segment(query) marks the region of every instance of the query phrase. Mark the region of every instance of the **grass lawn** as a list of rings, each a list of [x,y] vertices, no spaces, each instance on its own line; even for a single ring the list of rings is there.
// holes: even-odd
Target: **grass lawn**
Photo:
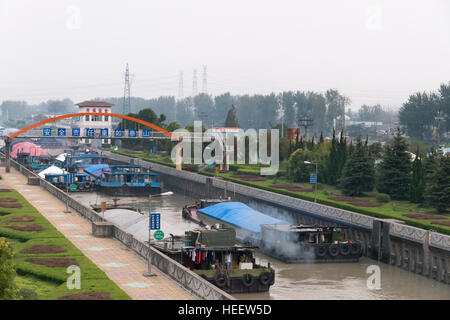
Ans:
[[[380,218],[401,220],[410,225],[421,228],[432,230],[450,235],[450,226],[432,224],[432,222],[445,222],[450,224],[450,214],[440,215],[445,219],[419,219],[405,216],[412,213],[427,214],[435,214],[435,209],[427,207],[407,201],[391,201],[387,203],[381,203],[381,206],[371,207],[361,206],[342,201],[336,201],[329,198],[335,196],[342,196],[341,191],[335,187],[323,184],[318,184],[317,197],[317,202],[327,205],[355,212]],[[313,189],[314,186],[307,183],[293,183],[282,176],[277,178],[269,176],[260,176],[267,179],[263,181],[247,181],[234,176],[239,173],[248,174],[259,172],[260,165],[250,165],[232,165],[237,167],[237,171],[232,171],[224,173],[220,173],[198,172],[201,174],[220,177],[230,181],[274,192],[310,201],[314,201],[315,196],[314,191],[310,192],[291,191],[283,188],[275,188],[274,185],[287,184],[300,187],[306,189]],[[170,166],[175,167],[172,162],[166,162],[171,156],[153,156],[143,152],[122,149],[113,152],[127,156],[138,158],[148,161]],[[378,202],[376,199],[376,193],[370,193],[363,199],[369,202]]]
[[[0,237],[5,237],[13,247],[14,253],[14,259],[17,275],[15,280],[19,287],[32,290],[37,294],[39,299],[48,300],[54,300],[66,295],[90,292],[107,292],[112,299],[131,299],[128,295],[124,292],[101,270],[92,262],[51,224],[27,201],[16,190],[9,192],[0,192],[0,198],[16,198],[18,203],[22,204],[22,208],[0,208]],[[65,259],[64,263],[79,265],[81,274],[81,288],[71,290],[67,288],[66,279],[71,275],[66,272],[68,266],[58,266],[54,264],[61,263],[61,259]],[[33,231],[16,230],[10,227],[26,228],[32,226],[37,230]],[[25,216],[27,221],[21,221]]]

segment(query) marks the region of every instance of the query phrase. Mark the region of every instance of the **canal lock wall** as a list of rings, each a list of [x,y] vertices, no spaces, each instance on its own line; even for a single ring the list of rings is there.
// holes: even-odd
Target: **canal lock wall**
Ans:
[[[223,198],[230,197],[235,201],[243,202],[254,208],[271,216],[289,221],[295,224],[319,224],[331,226],[343,226],[350,227],[347,231],[347,239],[361,241],[363,249],[363,255],[380,262],[401,268],[407,271],[422,275],[443,283],[450,284],[450,236],[428,230],[421,229],[388,219],[381,219],[288,196],[256,188],[249,187],[222,179],[185,171],[179,171],[174,168],[109,152],[102,152],[108,155],[111,159],[120,163],[138,164],[159,173],[166,189],[195,198]]]

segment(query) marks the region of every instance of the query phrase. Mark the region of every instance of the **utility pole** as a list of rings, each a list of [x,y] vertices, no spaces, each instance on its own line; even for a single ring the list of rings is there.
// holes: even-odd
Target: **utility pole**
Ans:
[[[193,71],[193,77],[192,94],[193,99],[197,94],[197,71],[196,67]]]
[[[126,115],[130,113],[131,113],[131,95],[130,90],[131,92],[130,85],[129,68],[127,62],[126,66],[125,79],[124,89],[123,108],[123,114]]]
[[[203,77],[202,88],[202,92],[206,94],[207,92],[207,66],[205,65],[203,65]]]
[[[184,97],[184,93],[183,76],[183,71],[180,71],[179,75],[179,79],[178,94],[178,99],[179,101],[183,99]]]
[[[440,142],[441,132],[440,128],[441,120],[445,119],[441,116],[441,111],[439,108],[437,117],[434,118],[438,121],[437,132],[437,145],[439,149],[440,147]]]

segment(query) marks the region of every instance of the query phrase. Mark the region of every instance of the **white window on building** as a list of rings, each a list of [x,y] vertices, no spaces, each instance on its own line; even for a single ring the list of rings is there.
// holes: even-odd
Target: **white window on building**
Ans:
[[[89,121],[89,115],[86,115],[85,117],[85,121]]]

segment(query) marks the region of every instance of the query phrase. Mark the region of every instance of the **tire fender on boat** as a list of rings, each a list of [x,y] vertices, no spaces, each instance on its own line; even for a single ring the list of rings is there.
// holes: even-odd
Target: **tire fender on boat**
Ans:
[[[350,253],[353,255],[356,255],[361,254],[362,250],[362,246],[360,242],[353,242],[351,245]]]
[[[247,273],[243,275],[241,279],[244,286],[248,288],[249,287],[253,285],[255,281],[255,277],[252,275],[248,273]]]
[[[350,244],[346,243],[340,246],[340,253],[345,256],[349,255],[351,248]]]
[[[316,245],[315,252],[316,256],[321,257],[325,256],[325,255],[327,251],[326,246],[322,245],[318,245],[317,247]]]
[[[262,285],[266,285],[270,284],[272,276],[272,274],[268,272],[264,272],[260,274],[259,279],[259,280]]]
[[[217,286],[221,288],[225,286],[226,282],[227,282],[225,276],[221,274],[216,274],[216,276],[214,278],[214,282]]]
[[[339,253],[339,249],[338,245],[334,244],[331,244],[328,249],[329,254],[334,257],[338,255]]]

